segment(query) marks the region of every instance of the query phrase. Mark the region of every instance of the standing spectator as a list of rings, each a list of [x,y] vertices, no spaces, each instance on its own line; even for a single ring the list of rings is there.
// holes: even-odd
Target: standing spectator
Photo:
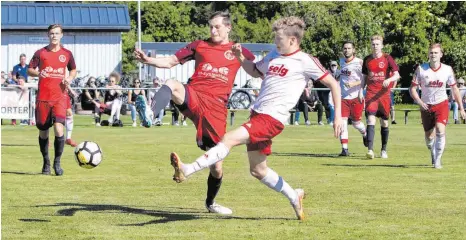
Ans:
[[[157,88],[156,89],[152,89],[149,91],[148,98],[148,105],[151,106],[152,106],[152,101],[156,101],[154,97],[159,88],[162,86],[160,79],[157,77],[156,76],[153,80],[153,88]],[[159,113],[153,113],[153,117],[156,118],[152,121],[156,126],[160,126],[162,125],[162,121],[164,114],[165,114],[164,109],[161,109]]]
[[[138,96],[139,95],[145,97],[145,91],[141,89],[135,89],[133,90],[129,90],[128,93],[128,102],[131,112],[132,122],[133,120],[132,126],[135,127],[137,126],[136,120],[137,118],[137,113],[135,103]],[[133,82],[133,83],[132,87],[136,88],[140,88],[141,86],[141,82],[139,79],[135,79]]]
[[[457,124],[459,123],[458,118],[458,110],[459,106],[457,102],[455,100],[452,92],[450,88],[449,90],[448,101],[448,108],[453,111],[453,115],[454,123]],[[458,79],[458,88],[460,88],[460,80],[462,80],[463,79]],[[460,91],[461,93],[461,90]]]
[[[391,123],[393,124],[397,124],[395,116],[395,99],[394,90],[391,90],[390,97],[390,109]]]
[[[27,72],[28,66],[26,63],[26,56],[23,52],[20,56],[20,63],[14,66],[12,73],[12,79],[16,82],[18,83],[18,78],[19,76],[23,76],[25,80],[25,82],[27,82],[28,76]]]

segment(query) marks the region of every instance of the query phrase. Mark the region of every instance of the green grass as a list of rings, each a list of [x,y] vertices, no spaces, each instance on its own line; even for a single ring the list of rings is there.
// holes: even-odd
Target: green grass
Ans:
[[[430,155],[426,149],[418,112],[411,112],[409,125],[402,124],[403,112],[398,112],[398,125],[390,127],[389,159],[364,160],[365,151],[360,137],[354,129],[350,128],[350,151],[354,154],[348,158],[337,158],[340,148],[339,140],[333,138],[330,126],[289,126],[273,142],[273,155],[269,157],[269,165],[282,176],[291,186],[304,188],[308,194],[304,204],[307,220],[303,222],[296,221],[292,208],[284,197],[264,186],[250,175],[244,146],[235,148],[224,164],[224,183],[217,198],[218,202],[233,209],[234,215],[228,218],[206,213],[203,204],[205,198],[207,170],[193,176],[186,182],[178,185],[171,180],[172,172],[168,157],[170,151],[177,151],[184,160],[190,162],[203,153],[195,145],[195,131],[191,124],[187,127],[131,128],[94,127],[89,116],[77,116],[73,138],[78,141],[91,140],[99,143],[104,152],[104,162],[93,170],[80,168],[74,160],[71,147],[66,147],[61,161],[66,174],[61,177],[38,175],[42,163],[37,141],[36,127],[2,126],[2,239],[9,239],[464,239],[466,235],[466,206],[465,125],[447,125],[447,147],[443,157],[445,169],[437,170],[430,168]],[[379,154],[380,136],[376,126],[375,150]],[[238,126],[247,116],[243,114],[235,119]],[[315,123],[315,112],[312,116]],[[126,116],[124,122],[129,122]]]

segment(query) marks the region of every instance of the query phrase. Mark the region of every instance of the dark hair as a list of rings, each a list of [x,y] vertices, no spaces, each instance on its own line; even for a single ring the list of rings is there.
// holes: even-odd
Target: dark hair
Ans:
[[[63,32],[63,27],[59,24],[51,24],[50,26],[49,24],[48,31],[49,33],[52,29],[59,28],[60,28],[62,34]]]
[[[92,76],[91,75],[88,79],[87,83],[85,84],[88,86],[90,86],[91,79],[95,79],[93,80],[96,81],[96,78]]]
[[[355,46],[354,42],[350,41],[345,41],[342,45],[343,48],[345,46],[343,45],[350,44],[351,44],[354,49],[355,47]]]
[[[119,82],[121,77],[119,73],[117,72],[114,72],[110,73],[109,77],[109,81],[111,77],[115,77],[116,79],[116,84]]]
[[[228,11],[215,11],[209,18],[209,22],[210,24],[211,20],[217,17],[222,17],[223,19],[223,24],[227,26],[231,25],[230,15]]]

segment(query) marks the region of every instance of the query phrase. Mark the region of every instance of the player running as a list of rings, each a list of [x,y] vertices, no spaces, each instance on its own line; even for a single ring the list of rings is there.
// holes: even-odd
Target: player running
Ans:
[[[234,43],[229,41],[229,34],[232,28],[229,12],[215,12],[209,19],[210,32],[211,36],[209,40],[199,40],[192,42],[169,57],[161,57],[153,58],[146,56],[139,48],[134,51],[136,59],[143,63],[160,68],[170,68],[178,64],[183,64],[188,61],[195,60],[195,71],[188,84],[184,85],[180,82],[175,80],[168,80],[155,95],[152,106],[154,114],[166,107],[172,99],[177,108],[186,116],[192,120],[197,130],[196,139],[198,147],[205,151],[215,146],[225,134],[227,121],[227,107],[228,97],[231,92],[236,75],[241,65],[237,60],[231,49]],[[231,210],[214,202],[215,197],[220,189],[223,175],[222,163],[221,161],[210,167],[210,174],[208,178],[208,184],[206,206],[209,212],[224,214],[232,214]],[[254,60],[254,55],[245,49],[244,54],[248,60]]]
[[[344,58],[339,59],[341,68],[339,78],[340,78],[341,96],[341,112],[343,128],[340,138],[342,146],[342,151],[339,156],[349,156],[350,154],[348,150],[348,118],[351,118],[353,127],[359,131],[362,135],[364,144],[367,148],[366,128],[365,125],[361,122],[362,114],[364,107],[364,103],[359,101],[358,94],[361,88],[362,72],[362,68],[363,60],[359,58],[355,57],[355,47],[353,42],[345,42],[343,45],[343,52]]]
[[[466,115],[463,106],[452,68],[448,65],[441,63],[441,59],[443,55],[443,50],[441,44],[436,43],[429,46],[429,62],[418,66],[415,72],[410,89],[411,95],[415,101],[420,106],[422,122],[425,133],[425,140],[427,147],[431,153],[431,160],[433,165],[437,170],[442,168],[441,160],[445,147],[446,139],[445,135],[449,112],[448,99],[446,88],[447,83],[450,86],[455,100],[458,104],[460,108],[460,113],[463,119],[466,119]],[[422,93],[421,99],[416,90],[420,86]]]
[[[244,51],[239,44],[233,45],[233,50],[245,70],[253,77],[264,77],[259,95],[252,108],[250,120],[238,128],[225,134],[222,141],[208,151],[191,164],[183,164],[176,153],[171,153],[171,163],[175,170],[174,180],[180,182],[189,176],[222,160],[226,157],[234,146],[246,144],[250,166],[250,173],[264,184],[274,190],[283,194],[291,203],[299,220],[304,220],[303,206],[304,190],[300,189],[294,189],[275,172],[267,166],[267,156],[271,154],[272,138],[281,133],[284,128],[284,124],[289,117],[289,110],[295,106],[309,79],[315,79],[330,88],[335,100],[335,112],[334,131],[335,137],[340,136],[341,128],[341,107],[340,88],[336,80],[322,66],[316,58],[301,51],[300,43],[304,33],[305,26],[304,21],[296,17],[287,17],[276,20],[273,24],[272,29],[275,34],[275,43],[277,48],[256,64],[249,60],[243,55]]]
[[[53,24],[48,27],[48,35],[50,44],[36,51],[29,64],[28,75],[35,77],[39,77],[38,93],[36,103],[36,111],[35,115],[36,121],[36,125],[39,130],[39,142],[40,148],[43,158],[42,174],[50,175],[50,163],[48,151],[48,145],[49,129],[53,124],[55,135],[54,145],[55,153],[53,166],[56,176],[63,175],[63,170],[60,165],[60,159],[63,152],[65,142],[63,130],[66,116],[66,104],[64,95],[67,87],[76,75],[76,65],[71,51],[61,46],[60,41],[63,36],[63,29],[61,25],[57,24]],[[66,67],[69,71],[69,75],[66,78]],[[39,68],[38,72],[35,68]]]
[[[400,77],[398,70],[399,69],[394,59],[388,54],[382,52],[383,44],[383,37],[381,36],[375,35],[371,37],[371,42],[372,54],[364,58],[362,72],[364,75],[359,94],[359,99],[362,104],[364,100],[363,90],[367,84],[365,100],[367,117],[367,137],[368,153],[366,154],[367,158],[372,159],[374,158],[373,146],[375,130],[376,117],[380,118],[382,147],[381,152],[381,158],[388,158],[387,149],[386,150],[389,134],[389,127],[388,122],[390,110],[390,91],[393,86],[396,86],[396,83]]]

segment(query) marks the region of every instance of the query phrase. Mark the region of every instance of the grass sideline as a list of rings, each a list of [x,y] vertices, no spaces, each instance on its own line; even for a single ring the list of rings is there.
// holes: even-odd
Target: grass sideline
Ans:
[[[466,125],[447,125],[447,146],[444,156],[444,170],[430,169],[429,153],[426,149],[418,112],[412,112],[408,126],[402,123],[403,114],[397,114],[398,125],[391,126],[388,150],[389,159],[366,160],[361,138],[352,127],[349,133],[351,158],[337,158],[340,148],[339,140],[332,137],[331,126],[287,126],[284,132],[274,140],[273,155],[269,157],[269,165],[294,187],[303,187],[308,195],[304,203],[307,220],[303,222],[296,221],[292,208],[284,197],[266,187],[250,176],[244,146],[235,148],[224,164],[224,183],[216,201],[233,209],[234,213],[230,218],[208,214],[203,206],[206,192],[207,170],[195,175],[185,183],[177,184],[171,180],[172,171],[168,158],[170,151],[177,151],[184,161],[191,162],[202,153],[195,145],[195,130],[191,123],[186,127],[131,128],[128,116],[124,116],[125,128],[93,127],[90,116],[76,116],[73,137],[76,141],[93,140],[103,148],[104,159],[101,165],[91,170],[80,168],[74,160],[71,147],[66,147],[61,161],[66,174],[61,177],[39,175],[42,161],[38,147],[36,127],[2,125],[2,187],[2,239],[463,239],[466,234],[465,154],[466,150]],[[375,151],[379,155],[380,133],[376,126]],[[235,118],[236,127],[248,117],[243,112]],[[312,120],[315,125],[315,113],[311,113]]]

